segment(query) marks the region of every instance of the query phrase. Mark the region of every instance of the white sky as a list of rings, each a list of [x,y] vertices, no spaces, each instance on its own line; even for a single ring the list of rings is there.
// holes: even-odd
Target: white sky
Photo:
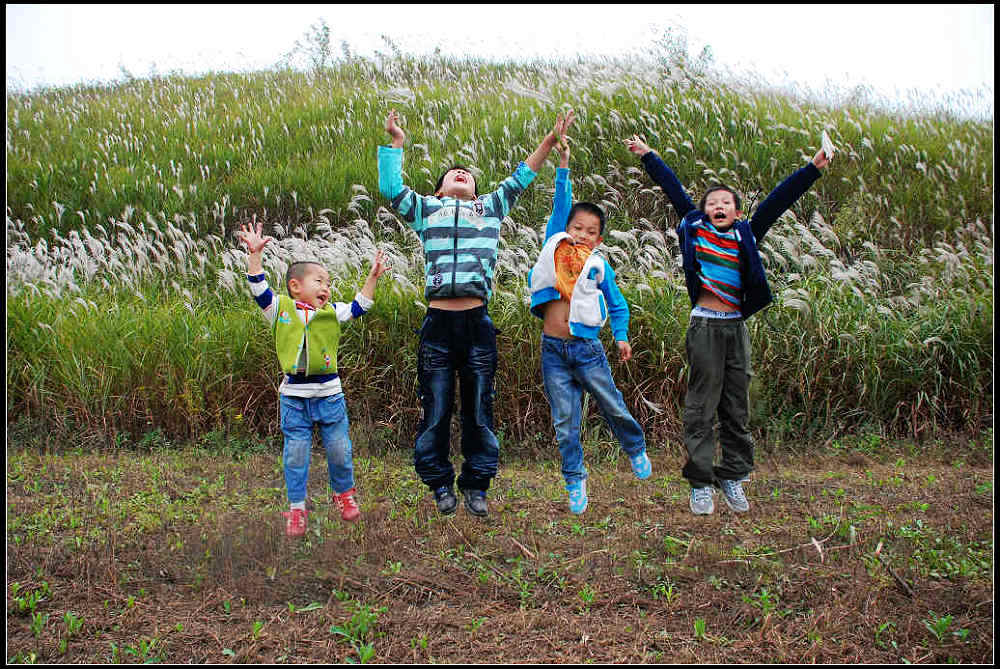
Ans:
[[[429,53],[438,45],[445,54],[508,58],[640,53],[669,25],[686,29],[692,56],[710,44],[717,64],[757,71],[773,84],[795,82],[819,89],[826,81],[846,88],[865,83],[890,96],[917,89],[939,95],[988,87],[988,106],[992,114],[994,75],[993,5],[498,5],[462,6],[438,5],[7,5],[6,10],[6,66],[8,87],[24,90],[36,87],[121,79],[123,67],[136,76],[175,71],[193,74],[212,69],[240,71],[269,68],[322,16],[330,26],[336,55],[345,39],[355,53],[371,55],[376,49],[389,50],[379,36],[386,33],[405,53]]]

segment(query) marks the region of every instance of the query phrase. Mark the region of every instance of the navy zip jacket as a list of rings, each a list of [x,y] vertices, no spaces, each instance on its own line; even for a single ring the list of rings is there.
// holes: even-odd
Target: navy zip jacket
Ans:
[[[773,224],[821,175],[820,170],[812,162],[797,170],[778,185],[759,206],[750,220],[740,219],[732,223],[739,245],[741,285],[741,315],[746,319],[769,304],[773,298],[769,288],[757,245]],[[699,263],[696,258],[693,226],[700,221],[708,221],[708,217],[691,201],[675,174],[653,150],[642,156],[643,166],[668,197],[681,219],[677,229],[687,290],[693,307],[697,302],[701,288],[699,276]]]

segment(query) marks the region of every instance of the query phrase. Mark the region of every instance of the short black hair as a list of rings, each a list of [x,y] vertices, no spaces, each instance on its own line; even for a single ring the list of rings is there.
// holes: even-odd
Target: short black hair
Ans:
[[[603,237],[606,223],[606,215],[602,208],[592,202],[581,201],[574,204],[571,208],[567,217],[567,227],[578,211],[581,211],[592,214],[598,217],[600,222],[600,233]]]
[[[699,204],[699,210],[704,212],[707,198],[711,193],[718,191],[725,191],[731,193],[734,198],[736,210],[741,212],[741,199],[739,194],[735,190],[728,186],[721,184],[717,184],[710,187],[703,196]]]
[[[291,264],[286,271],[285,280],[286,292],[291,297],[291,292],[289,286],[291,280],[302,280],[308,272],[307,267],[311,265],[317,266],[321,268],[324,267],[319,262],[313,261],[296,261]]]
[[[457,169],[464,170],[473,176],[474,193],[478,198],[478,183],[471,169],[463,165],[457,165],[457,164],[450,167],[441,174],[434,188],[434,194],[438,193],[443,183],[443,181],[448,172]]]

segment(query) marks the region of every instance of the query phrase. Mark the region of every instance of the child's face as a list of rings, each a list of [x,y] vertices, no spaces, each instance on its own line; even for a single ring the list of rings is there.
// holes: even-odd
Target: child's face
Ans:
[[[722,229],[726,229],[730,227],[738,217],[742,216],[742,212],[736,208],[735,199],[731,192],[724,190],[717,190],[712,192],[706,197],[704,212],[715,227]]]
[[[592,213],[584,211],[578,211],[567,224],[566,231],[572,238],[575,244],[584,244],[592,249],[597,247],[603,241],[600,232],[600,218],[596,215]]]
[[[447,172],[437,193],[438,196],[448,196],[463,200],[470,200],[475,199],[475,194],[476,190],[474,177],[469,171],[459,168],[454,168]]]
[[[301,279],[291,279],[288,284],[289,292],[294,299],[307,303],[318,309],[322,308],[330,299],[330,279],[327,270],[319,265],[310,265]]]

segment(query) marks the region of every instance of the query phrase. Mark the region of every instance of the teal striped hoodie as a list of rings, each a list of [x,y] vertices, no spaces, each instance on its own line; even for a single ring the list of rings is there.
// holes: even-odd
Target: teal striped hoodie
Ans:
[[[379,190],[421,239],[425,257],[425,296],[426,300],[460,297],[478,297],[487,301],[491,298],[501,224],[512,208],[517,198],[535,178],[536,173],[523,162],[519,164],[513,175],[504,180],[495,191],[479,196],[473,200],[460,200],[451,197],[421,196],[402,183],[403,148],[378,146]]]

